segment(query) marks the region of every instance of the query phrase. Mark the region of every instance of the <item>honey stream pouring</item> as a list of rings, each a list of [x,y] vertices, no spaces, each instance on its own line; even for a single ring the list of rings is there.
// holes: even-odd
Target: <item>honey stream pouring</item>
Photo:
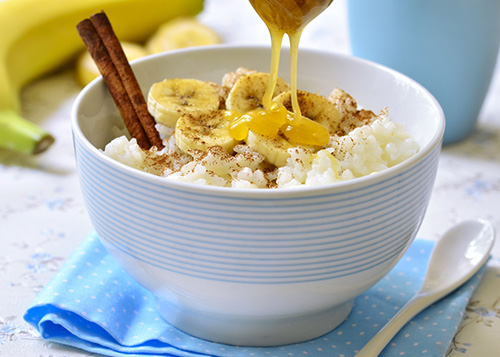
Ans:
[[[268,27],[271,36],[272,56],[269,80],[263,99],[264,110],[258,110],[248,113],[233,120],[231,127],[232,132],[238,132],[238,127],[258,127],[259,121],[263,126],[275,126],[274,137],[281,132],[286,138],[298,144],[314,146],[325,146],[329,140],[329,134],[327,129],[319,123],[302,116],[297,95],[297,64],[299,41],[302,33],[307,24],[327,8],[333,0],[249,0],[254,9]],[[293,114],[283,109],[283,105],[272,100],[278,78],[279,61],[282,41],[285,33],[290,38],[291,60],[291,102],[293,110]]]

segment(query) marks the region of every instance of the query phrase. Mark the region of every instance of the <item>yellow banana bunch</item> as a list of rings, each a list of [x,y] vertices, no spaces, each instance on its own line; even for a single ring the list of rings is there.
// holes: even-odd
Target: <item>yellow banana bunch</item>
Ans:
[[[179,16],[193,16],[202,10],[204,0],[65,0],[5,0],[0,2],[0,148],[5,148],[29,154],[42,152],[55,140],[42,129],[22,118],[20,111],[20,91],[24,85],[40,76],[53,70],[66,62],[85,47],[75,28],[78,22],[101,10],[105,11],[113,25],[115,31],[120,39],[142,42],[155,31],[158,26],[166,21]]]
[[[273,95],[273,106],[263,115],[259,108],[263,109],[263,98],[266,92],[269,74],[239,67],[235,72],[231,72],[224,75],[220,86],[213,82],[205,82],[194,79],[169,78],[152,85],[147,97],[148,110],[158,123],[171,128],[175,128],[174,134],[175,142],[182,152],[192,155],[193,150],[207,151],[210,147],[219,146],[232,155],[235,145],[243,143],[264,157],[267,162],[278,167],[285,166],[290,155],[289,149],[299,146],[311,152],[316,152],[330,140],[330,135],[337,133],[340,119],[338,110],[334,102],[319,94],[298,90],[298,102],[303,118],[290,129],[287,114],[293,117],[290,87],[282,78],[278,77]],[[273,109],[274,103],[281,106]],[[341,98],[339,93],[335,98]],[[250,121],[252,125],[245,126]]]

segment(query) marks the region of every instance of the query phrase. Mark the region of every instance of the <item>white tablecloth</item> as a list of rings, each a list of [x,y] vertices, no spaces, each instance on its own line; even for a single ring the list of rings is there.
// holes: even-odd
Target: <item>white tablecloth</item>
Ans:
[[[71,69],[66,69],[40,80],[26,88],[23,93],[23,107],[26,117],[44,127],[56,136],[56,143],[49,151],[37,157],[23,157],[0,150],[0,236],[3,244],[0,258],[0,356],[85,356],[89,354],[42,340],[22,319],[25,310],[35,297],[92,229],[82,199],[75,169],[70,123],[70,112],[73,101],[80,89],[76,83]],[[464,219],[483,218],[491,221],[500,230],[500,100],[500,64],[498,66],[476,130],[468,139],[460,143],[444,147],[441,157],[437,179],[425,220],[418,235],[422,238],[435,240],[452,225]],[[500,239],[497,239],[484,279],[471,300],[465,316],[451,347],[449,356],[496,356],[500,350]],[[206,0],[205,10],[200,16],[201,20],[218,31],[226,43],[251,44],[270,44],[267,30],[246,1],[222,0]],[[345,0],[337,0],[307,28],[302,37],[301,48],[316,48],[349,54],[349,47]]]

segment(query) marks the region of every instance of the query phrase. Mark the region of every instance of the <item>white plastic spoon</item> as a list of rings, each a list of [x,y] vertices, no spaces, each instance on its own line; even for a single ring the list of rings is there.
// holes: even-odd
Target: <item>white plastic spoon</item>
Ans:
[[[463,222],[451,228],[436,244],[431,254],[423,284],[421,288],[417,293],[358,353],[355,357],[371,357],[378,356],[385,347],[403,326],[414,316],[433,303],[442,298],[463,284],[475,274],[487,260],[495,239],[494,227],[490,222],[482,220],[472,220]]]

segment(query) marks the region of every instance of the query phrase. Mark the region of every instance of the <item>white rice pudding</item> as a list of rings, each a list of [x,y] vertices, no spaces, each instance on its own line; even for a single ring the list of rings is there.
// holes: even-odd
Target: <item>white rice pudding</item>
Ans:
[[[359,109],[355,100],[340,89],[335,89],[328,99],[335,104],[341,118],[336,132],[331,135],[329,143],[318,150],[302,147],[296,147],[288,149],[289,156],[284,166],[277,167],[266,162],[265,156],[244,143],[236,145],[232,154],[217,146],[209,147],[207,151],[191,150],[187,153],[182,152],[175,143],[174,129],[160,124],[155,125],[165,146],[160,152],[154,148],[148,151],[142,150],[134,138],[130,139],[124,134],[111,141],[105,148],[104,153],[115,160],[134,168],[172,180],[204,185],[241,188],[295,188],[326,185],[341,181],[354,179],[387,169],[409,158],[419,151],[419,147],[401,124],[389,120],[387,108],[377,115],[370,111]],[[227,88],[220,93],[227,93]]]

